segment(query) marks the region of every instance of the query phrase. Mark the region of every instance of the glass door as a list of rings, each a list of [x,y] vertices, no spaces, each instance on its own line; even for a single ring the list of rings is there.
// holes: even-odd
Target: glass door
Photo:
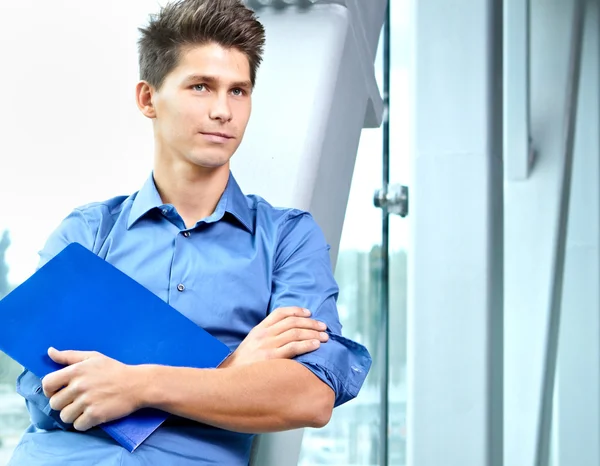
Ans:
[[[407,302],[409,231],[408,227],[410,170],[409,166],[411,142],[410,94],[411,40],[411,0],[397,0],[389,4],[382,40],[383,56],[383,93],[385,109],[382,133],[382,187],[375,192],[375,205],[382,210],[381,299],[381,321],[379,354],[383,355],[381,393],[380,456],[382,465],[404,466],[406,462],[407,332]]]
[[[305,429],[299,465],[304,466],[329,465],[350,465],[373,466],[381,464],[380,456],[382,409],[381,390],[383,358],[378,344],[381,333],[381,263],[382,259],[381,238],[381,213],[373,204],[373,188],[381,184],[383,131],[381,127],[374,129],[364,129],[361,136],[340,245],[335,276],[340,288],[338,307],[344,335],[366,346],[373,357],[373,366],[358,397],[335,410],[330,422],[324,429]],[[376,62],[377,77],[381,88],[383,76],[382,51],[380,46]]]
[[[388,255],[389,265],[389,327],[390,335],[388,351],[389,357],[389,404],[389,426],[388,465],[393,466],[406,466],[407,412],[407,318],[410,241],[410,214],[408,193],[412,183],[411,168],[412,128],[411,75],[413,43],[413,0],[393,0],[391,4],[390,15],[389,113],[389,178],[392,184],[390,191],[400,195],[400,204],[389,217]]]
[[[405,466],[406,462],[406,387],[407,287],[409,242],[407,218],[408,206],[410,123],[409,81],[411,61],[411,17],[412,0],[395,0],[389,9],[387,21],[381,36],[375,65],[378,83],[386,102],[384,122],[380,128],[363,130],[357,156],[336,269],[336,278],[340,287],[339,311],[345,335],[365,345],[373,356],[373,365],[362,391],[356,399],[336,409],[329,425],[322,430],[306,429],[299,465]]]

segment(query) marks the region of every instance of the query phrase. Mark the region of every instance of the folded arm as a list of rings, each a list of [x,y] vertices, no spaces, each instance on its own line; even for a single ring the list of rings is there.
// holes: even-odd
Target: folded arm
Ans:
[[[279,431],[304,427],[322,427],[327,424],[331,416],[335,398],[333,390],[302,365],[292,360],[270,360],[225,369],[207,370],[153,366],[140,366],[138,370],[145,387],[140,394],[141,406],[157,408],[176,415],[229,430],[252,433]]]
[[[303,365],[290,359],[317,349],[328,341],[325,324],[309,318],[310,313],[304,309],[288,307],[276,310],[251,332],[233,354],[217,369],[195,369],[151,365],[129,366],[96,352],[66,351],[49,350],[49,355],[54,361],[67,367],[47,376],[43,382],[43,388],[53,410],[60,411],[60,419],[67,424],[74,424],[75,429],[83,431],[146,407],[156,408],[182,417],[229,430],[252,433],[279,431],[302,427],[322,427],[329,421],[335,401],[334,390]]]

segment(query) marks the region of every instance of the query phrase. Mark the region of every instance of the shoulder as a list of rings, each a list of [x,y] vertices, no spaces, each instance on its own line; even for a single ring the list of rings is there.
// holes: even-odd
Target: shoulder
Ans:
[[[110,229],[115,223],[118,217],[128,210],[127,207],[134,195],[130,196],[119,196],[100,202],[93,202],[82,205],[75,208],[64,218],[53,234],[54,236],[58,235],[66,239],[71,238],[75,241],[80,242],[91,249],[98,233],[103,230]]]
[[[76,207],[73,211],[74,214],[79,214],[86,222],[95,223],[107,217],[119,217],[132,201],[137,193],[129,196],[117,196],[104,201],[90,203]]]
[[[40,267],[70,244],[76,242],[93,251],[98,238],[106,231],[110,230],[128,202],[129,196],[119,196],[106,201],[90,203],[73,209],[54,230],[47,239],[43,248],[40,252],[40,261],[38,267]]]
[[[258,228],[262,226],[272,232],[275,250],[275,263],[280,265],[294,259],[316,253],[328,253],[329,247],[321,229],[309,211],[293,208],[275,207],[259,196],[247,196],[250,208],[256,211],[256,224]]]
[[[320,232],[320,228],[310,213],[301,209],[282,207],[276,207],[272,205],[262,197],[255,195],[247,195],[248,204],[249,208],[255,212],[257,223],[267,222],[276,227],[280,234],[284,234],[290,230],[299,228],[305,231],[315,230]]]

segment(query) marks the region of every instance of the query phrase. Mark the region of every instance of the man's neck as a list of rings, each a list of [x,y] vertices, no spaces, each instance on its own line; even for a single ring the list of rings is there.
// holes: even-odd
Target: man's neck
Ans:
[[[163,203],[173,205],[183,219],[187,228],[193,227],[198,221],[211,215],[214,211],[227,185],[229,177],[229,163],[217,168],[210,169],[194,166],[184,162],[176,163],[161,163],[156,160],[154,168],[154,180],[158,191]]]

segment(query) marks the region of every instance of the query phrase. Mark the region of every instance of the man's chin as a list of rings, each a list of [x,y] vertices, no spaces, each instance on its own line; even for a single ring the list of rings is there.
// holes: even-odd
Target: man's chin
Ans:
[[[230,156],[227,157],[222,154],[215,155],[209,154],[202,154],[202,156],[196,156],[192,155],[189,160],[195,165],[202,168],[209,169],[217,169],[229,164]]]

